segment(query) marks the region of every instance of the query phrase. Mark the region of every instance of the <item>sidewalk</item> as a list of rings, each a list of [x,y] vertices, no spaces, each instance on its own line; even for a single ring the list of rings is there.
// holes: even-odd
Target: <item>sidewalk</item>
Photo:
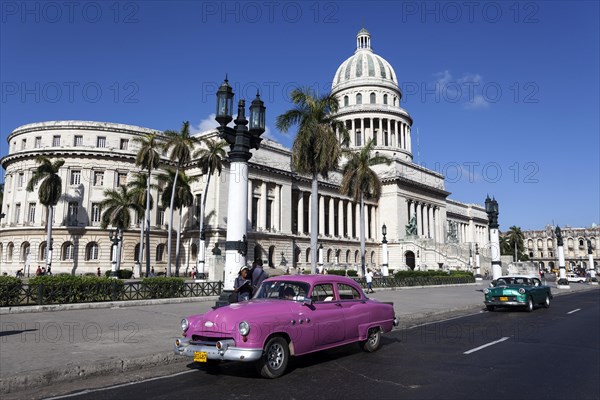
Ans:
[[[172,344],[180,334],[180,321],[185,316],[210,310],[218,297],[203,298],[143,301],[136,302],[102,303],[36,308],[28,307],[25,313],[20,309],[0,308],[0,394],[14,392],[25,387],[32,387],[89,376],[107,374],[183,361],[172,353]],[[382,301],[392,301],[402,329],[417,323],[443,318],[447,314],[483,310],[483,288],[488,287],[489,281],[481,281],[474,284],[426,287],[382,289],[369,296]],[[554,296],[558,296],[584,290],[594,290],[600,287],[587,284],[572,283],[570,289],[556,289],[555,284],[550,282]],[[55,311],[42,310],[49,308],[60,309]]]

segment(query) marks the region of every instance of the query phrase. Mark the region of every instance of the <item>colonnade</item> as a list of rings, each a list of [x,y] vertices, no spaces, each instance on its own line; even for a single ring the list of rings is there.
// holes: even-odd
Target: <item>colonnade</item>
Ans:
[[[373,138],[376,146],[386,146],[398,148],[411,152],[412,144],[411,146],[410,125],[404,121],[389,118],[373,117],[368,118],[353,118],[345,120],[346,127],[350,133],[350,146],[363,146],[369,139]]]
[[[408,221],[416,214],[417,230],[417,236],[434,239],[440,242],[444,242],[444,227],[442,222],[441,211],[439,206],[427,202],[407,199]]]

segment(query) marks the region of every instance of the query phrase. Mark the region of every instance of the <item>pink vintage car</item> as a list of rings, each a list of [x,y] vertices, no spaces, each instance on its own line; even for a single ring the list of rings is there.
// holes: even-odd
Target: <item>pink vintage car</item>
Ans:
[[[174,350],[176,354],[192,357],[194,361],[212,363],[225,360],[249,362],[255,362],[261,375],[268,378],[277,378],[285,372],[290,356],[297,356],[355,342],[359,343],[366,352],[373,352],[379,348],[382,333],[389,332],[397,324],[392,303],[383,303],[366,297],[358,284],[352,279],[334,275],[287,275],[266,279],[251,300],[218,308],[204,314],[194,315],[182,320],[183,337],[176,340]]]

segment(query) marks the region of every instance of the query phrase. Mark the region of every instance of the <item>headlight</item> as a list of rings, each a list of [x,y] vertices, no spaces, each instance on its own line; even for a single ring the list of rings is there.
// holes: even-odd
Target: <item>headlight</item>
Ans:
[[[249,324],[245,321],[243,321],[239,323],[238,328],[239,333],[243,336],[244,336],[248,335],[250,328]]]
[[[484,288],[483,292],[484,294],[488,294],[489,293],[489,289],[488,288]]]
[[[189,324],[188,320],[184,318],[181,322],[181,327],[183,332],[187,331],[188,327],[189,329]]]
[[[525,289],[523,288],[519,288],[518,292],[521,294],[525,294]]]

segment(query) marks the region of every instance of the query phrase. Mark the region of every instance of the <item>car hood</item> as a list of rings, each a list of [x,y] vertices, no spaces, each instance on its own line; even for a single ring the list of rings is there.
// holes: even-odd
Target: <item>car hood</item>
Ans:
[[[495,293],[500,293],[505,291],[508,292],[518,292],[519,288],[524,288],[525,290],[529,290],[530,286],[516,285],[501,285],[503,286],[498,286],[490,288],[489,289],[490,292]]]
[[[250,323],[256,323],[265,322],[274,323],[288,321],[291,312],[300,312],[304,306],[300,303],[288,300],[274,300],[256,299],[232,304],[228,306],[220,307],[203,314],[191,316],[187,318],[190,324],[188,332],[196,334],[201,333],[207,336],[214,334],[225,334],[237,330],[238,324],[242,321],[246,321]]]

